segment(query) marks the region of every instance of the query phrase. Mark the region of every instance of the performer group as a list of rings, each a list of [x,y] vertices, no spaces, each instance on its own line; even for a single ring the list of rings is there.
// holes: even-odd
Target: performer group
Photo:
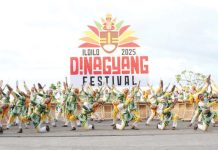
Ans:
[[[96,120],[100,122],[104,119],[96,112],[98,108],[106,103],[112,103],[113,107],[112,116],[112,129],[123,130],[129,126],[134,130],[140,130],[138,123],[143,121],[140,117],[139,111],[137,107],[137,102],[142,101],[146,103],[150,110],[149,116],[145,122],[145,126],[149,126],[151,122],[154,118],[160,120],[156,126],[160,130],[165,130],[171,122],[173,131],[177,128],[178,115],[173,112],[174,107],[178,101],[187,101],[191,103],[195,109],[191,121],[187,126],[191,127],[195,130],[200,129],[206,132],[210,124],[215,125],[216,117],[218,117],[218,112],[213,111],[212,107],[218,103],[218,94],[212,86],[210,76],[208,76],[203,86],[199,87],[194,85],[185,87],[185,88],[178,85],[170,85],[164,86],[162,79],[157,89],[147,82],[147,87],[142,89],[140,86],[140,82],[135,86],[131,88],[125,87],[127,88],[120,89],[112,85],[110,86],[106,84],[100,87],[94,89],[89,85],[83,85],[79,88],[68,85],[67,79],[63,83],[59,82],[52,84],[48,87],[39,83],[29,88],[25,82],[21,84],[16,83],[16,87],[12,88],[9,84],[5,84],[1,79],[0,84],[0,133],[2,134],[4,130],[10,130],[11,126],[18,125],[18,133],[22,133],[31,126],[33,125],[36,131],[36,132],[43,133],[51,131],[51,126],[56,127],[58,121],[64,121],[62,127],[70,127],[71,130],[75,130],[80,127],[90,130],[95,130],[95,125],[90,123],[90,120]],[[56,110],[52,110],[54,104]]]

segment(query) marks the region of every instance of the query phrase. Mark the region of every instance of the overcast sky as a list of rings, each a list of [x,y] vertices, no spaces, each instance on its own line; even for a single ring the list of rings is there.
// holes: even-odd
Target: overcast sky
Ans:
[[[132,29],[136,32],[135,35],[139,38],[138,42],[145,54],[149,55],[149,59],[150,70],[149,79],[153,82],[163,79],[169,81],[173,79],[174,75],[185,69],[212,75],[215,80],[218,81],[217,61],[218,55],[218,1],[206,0],[136,0],[33,0],[0,0],[0,78],[10,83],[14,83],[18,80],[21,81],[25,80],[29,83],[40,82],[48,84],[55,81],[62,80],[70,74],[69,61],[70,56],[74,56],[78,52],[79,38],[84,36],[83,32],[87,29],[87,25],[92,24],[94,20],[100,21],[100,18],[105,16],[106,13],[111,13],[119,20],[124,20],[126,24],[130,24]]]

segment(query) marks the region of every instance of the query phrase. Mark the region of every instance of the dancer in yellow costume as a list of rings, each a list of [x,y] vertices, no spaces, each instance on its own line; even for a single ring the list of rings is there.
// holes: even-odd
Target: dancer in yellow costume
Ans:
[[[10,106],[10,95],[12,91],[10,90],[6,93],[4,93],[4,90],[2,88],[3,81],[0,81],[0,134],[4,132],[3,131],[2,124],[3,120],[8,119],[8,114]]]
[[[158,97],[160,97],[163,93],[163,82],[161,79],[160,82],[159,86],[155,92],[152,87],[148,82],[147,84],[150,89],[149,91],[150,91],[149,95],[144,95],[149,97],[147,99],[147,103],[148,103],[150,108],[150,112],[149,117],[146,122],[146,126],[150,125],[150,121],[154,119],[154,117],[158,115],[157,110],[159,102],[158,101]]]
[[[215,112],[211,111],[211,107],[217,103],[218,101],[218,96],[212,97],[214,96],[207,97],[206,98],[204,94],[199,94],[198,97],[199,102],[198,105],[198,109],[201,113],[202,117],[201,118],[202,124],[198,123],[197,125],[197,122],[194,126],[194,130],[201,129],[199,130],[207,131],[208,128],[210,123],[211,123],[212,119],[216,118],[217,116],[218,118],[218,112]]]
[[[11,87],[12,95],[13,95],[15,100],[14,101],[14,105],[10,115],[9,118],[7,126],[7,129],[9,129],[14,122],[16,118],[17,117],[18,117],[19,123],[19,129],[18,133],[22,133],[23,132],[22,125],[28,123],[26,122],[30,122],[29,121],[27,114],[27,110],[28,110],[26,106],[26,101],[28,97],[28,95],[27,95],[18,88],[18,84],[17,87],[17,92],[19,93],[14,92]]]
[[[160,117],[160,121],[162,122],[158,123],[157,128],[161,130],[167,129],[166,128],[170,122],[171,121],[173,122],[172,127],[173,130],[176,129],[177,125],[178,115],[174,114],[172,111],[172,110],[177,102],[178,100],[178,98],[177,97],[173,97],[173,93],[165,93],[164,96],[161,97],[159,101],[158,109],[157,111]]]
[[[117,116],[119,112],[118,105],[120,104],[124,104],[126,100],[127,96],[129,92],[129,89],[128,88],[124,88],[122,92],[121,92],[118,90],[113,86],[112,89],[113,87],[113,91],[116,96],[116,99],[112,100],[113,108],[112,116],[113,120],[113,122],[111,126],[115,126],[115,125],[117,121]]]
[[[76,130],[76,121],[77,119],[76,114],[77,106],[77,102],[80,101],[79,96],[79,89],[77,88],[74,89],[73,88],[67,97],[67,99],[65,103],[65,112],[67,121],[71,123],[71,128],[72,126],[71,130]]]
[[[196,88],[197,87],[192,87],[192,92],[189,97],[190,102],[193,104],[194,104],[195,110],[194,114],[189,125],[190,128],[195,122],[197,120],[201,113],[201,109],[199,109],[198,105],[199,101],[198,97],[200,96],[198,95],[205,93],[208,89],[208,88],[210,85],[210,74],[206,80],[206,82],[204,86],[204,87],[197,91]]]

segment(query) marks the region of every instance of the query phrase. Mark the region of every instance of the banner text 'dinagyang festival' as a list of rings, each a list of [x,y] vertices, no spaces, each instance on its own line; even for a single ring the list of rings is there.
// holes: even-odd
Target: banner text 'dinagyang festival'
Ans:
[[[133,35],[134,31],[131,30],[129,25],[124,25],[124,21],[117,21],[115,17],[114,19],[111,14],[107,14],[105,18],[101,18],[101,23],[94,21],[95,26],[88,25],[89,31],[85,32],[86,36],[80,39],[84,42],[79,46],[80,54],[79,56],[72,56],[70,59],[70,67],[71,83],[75,86],[79,86],[82,84],[89,84],[92,86],[101,86],[105,83],[109,85],[122,86],[131,86],[136,85],[140,80],[141,86],[145,85],[145,81],[149,73],[148,56],[142,54],[142,50],[139,45],[135,42],[138,38]],[[147,52],[144,49],[143,52]]]

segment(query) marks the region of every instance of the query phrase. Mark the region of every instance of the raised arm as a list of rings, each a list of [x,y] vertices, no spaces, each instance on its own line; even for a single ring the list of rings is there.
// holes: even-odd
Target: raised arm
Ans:
[[[31,92],[27,86],[25,80],[24,83],[24,88],[27,93],[31,93]]]
[[[149,88],[151,92],[151,95],[154,95],[155,94],[155,90],[153,89],[152,85],[150,85],[148,81],[146,81],[147,85]]]

